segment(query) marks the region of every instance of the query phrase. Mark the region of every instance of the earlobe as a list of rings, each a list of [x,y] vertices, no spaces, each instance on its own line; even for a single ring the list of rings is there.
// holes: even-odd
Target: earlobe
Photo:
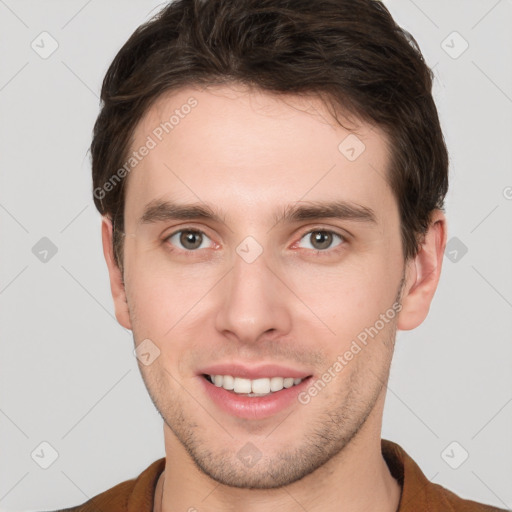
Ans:
[[[402,309],[399,314],[397,326],[398,330],[410,330],[419,326],[425,319],[428,313],[439,281],[442,265],[447,233],[445,216],[441,210],[435,210],[431,217],[430,225],[419,251],[415,258],[410,260],[406,267],[407,277],[402,297]]]
[[[115,314],[118,321],[124,328],[132,330],[131,324],[122,272],[119,267],[115,262],[112,242],[113,238],[112,220],[107,216],[103,216],[102,221],[102,239],[103,251],[109,274],[110,286],[115,308]]]

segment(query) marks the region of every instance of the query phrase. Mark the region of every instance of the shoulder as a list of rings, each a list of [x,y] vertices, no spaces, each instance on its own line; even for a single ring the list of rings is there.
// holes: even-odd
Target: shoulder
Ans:
[[[431,484],[432,486],[431,492],[437,494],[436,505],[439,501],[439,510],[454,512],[504,512],[505,509],[500,508],[474,501],[462,498],[451,491],[437,484]]]
[[[388,440],[382,439],[381,443],[383,456],[392,475],[402,487],[401,496],[398,512],[416,512],[420,510],[425,510],[431,512],[502,512],[506,509],[498,508],[471,500],[462,498],[453,492],[438,484],[431,482],[423,473],[418,465],[401,446]]]
[[[97,495],[83,503],[72,507],[56,510],[50,512],[98,512],[99,509],[103,512],[125,512],[127,509],[127,502],[130,495],[132,494],[135,481],[135,479],[120,483],[109,489]]]
[[[87,501],[79,505],[47,512],[130,512],[134,511],[141,512],[152,512],[153,508],[154,493],[157,481],[165,466],[165,458],[161,458],[150,465],[137,477],[120,483],[87,500]]]

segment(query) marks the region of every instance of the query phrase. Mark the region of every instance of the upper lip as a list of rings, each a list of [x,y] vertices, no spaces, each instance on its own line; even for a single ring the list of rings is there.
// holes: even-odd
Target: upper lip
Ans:
[[[264,364],[257,366],[250,366],[236,363],[231,363],[221,363],[205,367],[199,370],[198,374],[215,375],[228,375],[236,377],[251,379],[279,377],[287,378],[299,378],[304,379],[312,374],[299,369],[284,366],[276,364]]]

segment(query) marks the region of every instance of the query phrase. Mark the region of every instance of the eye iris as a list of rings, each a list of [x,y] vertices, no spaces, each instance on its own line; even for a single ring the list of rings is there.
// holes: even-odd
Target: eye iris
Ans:
[[[323,249],[327,248],[331,245],[332,241],[332,234],[324,231],[318,231],[312,233],[313,246],[318,249]]]
[[[194,249],[198,248],[201,244],[202,240],[201,234],[196,232],[188,231],[183,231],[180,236],[180,243],[188,249]]]

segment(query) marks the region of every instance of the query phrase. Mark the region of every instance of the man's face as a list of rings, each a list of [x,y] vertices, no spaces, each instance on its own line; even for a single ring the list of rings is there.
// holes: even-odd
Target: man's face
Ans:
[[[404,271],[398,205],[385,179],[389,155],[383,132],[364,123],[357,126],[357,136],[336,124],[318,99],[278,98],[269,94],[217,86],[208,90],[184,89],[161,98],[138,125],[132,149],[137,150],[151,138],[157,143],[128,176],[125,210],[124,279],[129,314],[117,314],[124,326],[132,329],[136,346],[149,339],[161,352],[150,365],[139,364],[150,394],[166,424],[166,441],[184,448],[203,472],[222,483],[239,487],[275,487],[296,481],[331,460],[360,430],[360,435],[379,429],[396,328],[396,304]],[[279,387],[279,377],[305,377],[301,384],[263,397],[252,397],[217,387],[204,377],[209,373],[273,378],[273,385]],[[172,218],[157,204],[194,205],[213,211],[217,217]],[[180,121],[159,141],[154,131],[178,109]],[[340,217],[311,211],[311,206],[344,204]],[[192,109],[182,107],[192,95],[198,102]],[[245,381],[238,381],[238,390],[247,390]],[[311,391],[318,379],[324,383]],[[236,384],[228,376],[227,387]]]

